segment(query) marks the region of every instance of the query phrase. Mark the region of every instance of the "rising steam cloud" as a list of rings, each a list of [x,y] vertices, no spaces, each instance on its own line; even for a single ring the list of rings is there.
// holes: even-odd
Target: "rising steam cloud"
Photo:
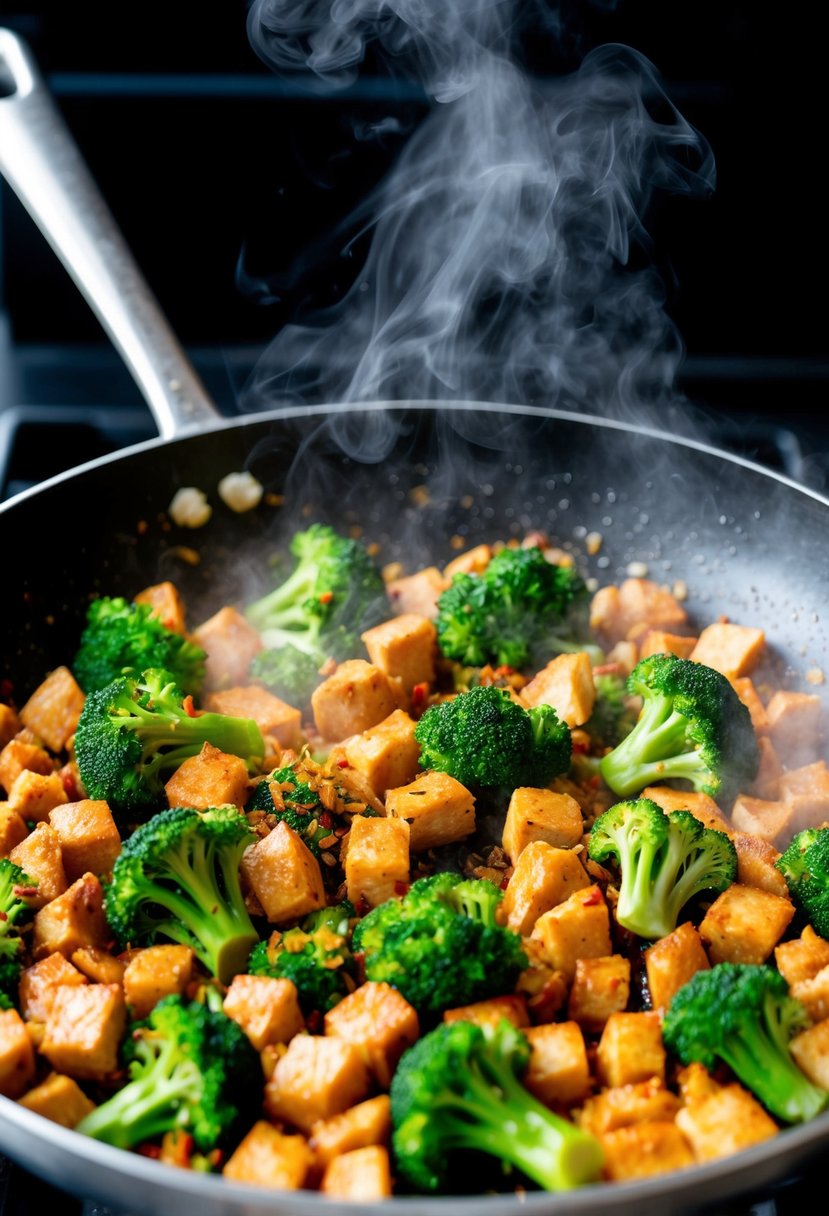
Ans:
[[[703,193],[713,188],[714,170],[709,147],[668,100],[654,69],[639,53],[615,44],[592,50],[571,75],[538,78],[524,70],[513,42],[520,5],[490,0],[305,0],[256,0],[249,13],[249,36],[258,53],[278,72],[312,71],[321,88],[338,89],[351,82],[370,49],[383,52],[396,71],[415,73],[434,103],[361,218],[374,232],[364,269],[343,302],[307,324],[285,326],[258,366],[242,405],[249,410],[286,401],[446,399],[539,403],[622,418],[676,401],[674,384],[682,342],[666,312],[663,284],[649,257],[645,221],[654,192]],[[560,19],[557,5],[537,5],[548,34]]]

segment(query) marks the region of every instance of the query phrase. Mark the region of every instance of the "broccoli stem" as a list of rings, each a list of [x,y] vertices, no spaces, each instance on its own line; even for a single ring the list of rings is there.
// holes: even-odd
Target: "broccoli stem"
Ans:
[[[629,797],[648,785],[667,779],[685,779],[694,782],[708,772],[697,750],[688,750],[687,728],[689,719],[673,710],[671,699],[657,694],[645,696],[642,712],[634,728],[611,753],[604,757],[600,764],[600,770],[605,781],[616,794],[623,798]]]
[[[143,744],[142,757],[151,773],[160,768],[166,770],[174,768],[199,751],[207,739],[221,751],[244,758],[261,756],[262,748],[261,734],[257,725],[251,720],[207,712],[191,717],[176,708],[169,708],[160,700],[153,703],[151,708],[133,702],[117,714],[118,723],[138,732]],[[248,767],[254,767],[252,760]]]
[[[260,627],[304,630],[308,623],[308,613],[303,604],[314,595],[318,574],[316,566],[302,561],[289,577],[272,591],[251,605],[248,610],[249,619],[255,626]]]
[[[812,1084],[792,1059],[789,1048],[790,1031],[781,1019],[775,1002],[766,998],[763,1021],[743,1029],[741,1034],[730,1036],[720,1049],[721,1056],[734,1072],[756,1095],[772,1114],[789,1123],[805,1122],[813,1118],[824,1109],[829,1101],[829,1093]]]

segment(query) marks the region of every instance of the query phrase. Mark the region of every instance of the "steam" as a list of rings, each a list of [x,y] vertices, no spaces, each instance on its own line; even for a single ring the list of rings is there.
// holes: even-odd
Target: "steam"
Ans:
[[[516,32],[528,6],[477,0],[446,4],[437,0],[310,0],[292,3],[256,0],[249,14],[250,39],[260,55],[279,71],[312,71],[320,89],[348,86],[368,55],[381,51],[396,71],[416,72],[434,106],[410,138],[391,173],[357,219],[374,233],[363,272],[342,302],[307,323],[287,325],[275,338],[247,388],[242,407],[253,409],[289,401],[466,400],[536,403],[637,421],[677,402],[675,379],[683,344],[665,309],[664,285],[653,263],[645,222],[656,192],[699,194],[712,190],[715,171],[709,147],[669,101],[653,67],[637,52],[617,44],[593,50],[569,76],[534,78],[522,67]],[[538,5],[533,11],[556,37],[564,37],[560,9]],[[383,457],[382,424],[376,425],[377,460]]]

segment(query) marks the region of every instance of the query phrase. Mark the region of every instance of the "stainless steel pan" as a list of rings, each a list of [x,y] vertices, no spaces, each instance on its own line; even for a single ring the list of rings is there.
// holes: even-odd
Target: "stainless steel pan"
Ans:
[[[89,595],[131,593],[162,576],[174,579],[184,591],[193,621],[262,588],[266,557],[310,512],[336,524],[355,523],[380,544],[382,560],[401,559],[409,569],[453,555],[456,537],[464,545],[541,527],[577,555],[586,573],[603,583],[623,577],[635,562],[662,583],[687,582],[689,611],[704,622],[722,615],[767,629],[777,681],[823,693],[824,687],[803,683],[808,669],[827,668],[827,628],[823,618],[829,582],[829,501],[767,471],[698,443],[636,426],[537,408],[479,403],[403,402],[291,409],[224,422],[213,408],[169,332],[67,139],[23,47],[0,30],[0,81],[13,81],[12,95],[0,99],[0,165],[45,229],[122,350],[158,419],[160,438],[78,468],[0,505],[0,538],[5,568],[0,674],[10,678],[21,702],[50,668],[72,657]],[[58,1186],[121,1210],[165,1216],[196,1209],[205,1216],[241,1216],[266,1212],[295,1216],[322,1216],[338,1206],[312,1193],[278,1194],[177,1170],[75,1135],[0,1097],[0,1150]],[[521,1213],[682,1213],[766,1188],[788,1177],[829,1146],[828,1114],[736,1157],[640,1183],[589,1187],[567,1195],[529,1194],[348,1204],[348,1212],[515,1216]],[[235,515],[216,496],[221,476],[250,467],[273,496],[250,514]],[[166,508],[180,485],[202,487],[215,507],[207,527],[192,532],[171,526]],[[594,531],[604,536],[599,553],[587,554],[584,537]],[[49,174],[50,209],[37,203],[42,175]],[[67,199],[58,169],[70,168]],[[29,167],[20,168],[20,148],[28,149]]]

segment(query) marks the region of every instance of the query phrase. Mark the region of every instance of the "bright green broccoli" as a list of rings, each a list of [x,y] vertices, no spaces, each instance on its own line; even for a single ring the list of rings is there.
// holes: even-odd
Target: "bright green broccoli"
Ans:
[[[328,525],[315,524],[294,536],[289,547],[296,562],[291,572],[275,589],[249,605],[246,611],[247,618],[260,633],[267,649],[289,646],[304,652],[320,667],[327,658],[341,660],[354,657],[361,653],[360,633],[388,613],[388,604],[383,579],[364,546],[355,540],[341,536]]]
[[[75,734],[75,754],[83,786],[89,798],[106,800],[113,810],[130,813],[151,810],[163,803],[164,782],[185,759],[198,754],[206,741],[222,751],[244,758],[250,771],[255,772],[265,752],[261,733],[255,721],[192,709],[190,699],[184,697],[168,672],[152,668],[139,677],[122,677],[87,696]]]
[[[355,926],[352,943],[353,952],[364,956],[365,975],[370,981],[391,983],[422,1014],[437,1014],[452,1007],[512,992],[519,974],[528,965],[519,935],[496,923],[495,912],[502,895],[498,887],[484,879],[465,879],[457,874],[444,872],[417,880],[402,899],[391,899],[368,912]]]
[[[274,694],[292,705],[305,708],[309,705],[312,693],[322,679],[319,660],[290,644],[285,644],[275,649],[264,649],[254,656],[249,669],[250,677],[262,683]]]
[[[622,926],[643,939],[664,938],[676,928],[680,913],[689,900],[705,891],[721,892],[736,879],[737,857],[733,843],[724,833],[707,828],[687,810],[666,813],[648,798],[617,803],[597,818],[590,833],[589,857],[601,863],[613,858],[622,872],[615,918]]]
[[[416,724],[415,737],[420,746],[420,762],[422,767],[447,773],[466,785],[517,787],[522,786],[546,786],[553,777],[566,771],[571,759],[571,738],[569,729],[550,705],[541,705],[527,710],[514,701],[506,690],[490,685],[473,687],[468,691],[429,707]]]
[[[169,628],[155,616],[151,605],[130,602],[121,597],[102,597],[92,602],[87,613],[87,621],[72,667],[73,672],[82,689],[87,692],[104,687],[127,672],[134,675],[151,668],[162,668],[168,671],[185,693],[196,695],[200,691],[204,677],[205,652],[197,645]]]
[[[299,926],[273,935],[269,941],[260,942],[249,956],[248,973],[291,980],[296,986],[301,1007],[306,1017],[315,1011],[326,1012],[355,987],[355,965],[348,942],[352,920],[355,916],[354,907],[347,901],[311,913]]]
[[[0,860],[0,1008],[8,1008],[16,1003],[24,950],[24,945],[19,929],[34,913],[24,897],[27,892],[32,893],[37,884],[18,866],[6,857]]]
[[[206,1153],[223,1144],[238,1129],[261,1071],[256,1053],[239,1025],[224,1014],[196,1001],[187,1003],[179,996],[166,996],[156,1005],[146,1020],[135,1023],[124,1041],[123,1055],[129,1078],[127,1084],[78,1123],[77,1132],[124,1149],[159,1140],[168,1131],[181,1130],[190,1134],[197,1149]]]
[[[461,1021],[440,1025],[404,1052],[391,1083],[392,1142],[397,1172],[414,1191],[436,1192],[447,1188],[457,1154],[473,1150],[520,1170],[529,1179],[549,1191],[565,1191],[599,1180],[603,1157],[598,1141],[536,1100],[520,1082],[531,1056],[527,1038],[505,1018],[492,1027]],[[464,1163],[466,1173],[471,1168],[468,1158]]]
[[[178,807],[158,813],[126,839],[113,868],[112,878],[106,889],[105,914],[121,946],[149,946],[160,938],[190,946],[210,974],[225,983],[245,968],[250,951],[259,939],[247,910],[240,886],[239,867],[244,850],[257,839],[243,815],[230,805],[202,810]]]
[[[622,676],[605,672],[594,675],[596,698],[591,716],[583,728],[590,736],[594,744],[603,748],[614,748],[630,733],[636,723],[637,713],[631,706],[632,699],[627,691],[626,679]]]
[[[708,666],[670,654],[659,654],[640,660],[628,679],[628,691],[643,698],[642,712],[632,731],[600,762],[600,772],[609,788],[621,798],[630,797],[648,785],[677,779],[689,781],[694,790],[726,800],[754,778],[759,764],[759,750],[749,712],[725,676]]]
[[[811,1119],[828,1105],[829,1093],[811,1083],[792,1059],[789,1044],[794,1034],[811,1024],[804,1006],[790,995],[786,980],[772,967],[765,965],[721,963],[695,974],[675,995],[663,1022],[663,1034],[666,1045],[686,1065],[698,1060],[711,1072],[718,1058],[726,1063],[741,1081],[778,1119],[793,1124]]]
[[[573,567],[556,565],[548,561],[538,547],[526,548],[504,548],[494,556],[482,573],[463,573],[455,576],[450,586],[439,598],[436,624],[439,646],[444,656],[473,668],[490,663],[519,669],[540,662],[558,651],[571,648],[572,644],[555,636],[568,630],[573,610],[586,596],[585,584]]]
[[[815,930],[821,937],[829,938],[829,828],[808,828],[797,833],[775,864],[785,879],[791,896],[796,905],[802,909]]]

